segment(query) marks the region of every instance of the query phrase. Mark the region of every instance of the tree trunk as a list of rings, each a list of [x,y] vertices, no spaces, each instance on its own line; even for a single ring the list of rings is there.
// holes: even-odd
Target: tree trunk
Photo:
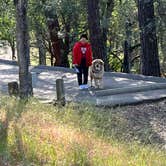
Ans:
[[[19,73],[20,91],[20,96],[21,98],[25,98],[31,95],[32,93],[32,85],[30,80],[29,67],[30,58],[29,51],[29,37],[28,30],[27,11],[27,5],[28,1],[26,0],[16,0],[14,1],[16,8],[16,33],[17,49],[19,68]]]
[[[164,72],[166,72],[166,54],[165,56],[166,52],[166,43],[165,45],[166,39],[166,31],[165,34],[163,30],[162,33],[163,31],[162,35],[163,34],[161,37],[160,42],[161,49],[163,56],[162,67]]]
[[[108,0],[106,4],[106,10],[103,16],[103,20],[104,24],[102,30],[103,35],[104,49],[105,63],[104,61],[105,65],[105,71],[109,71],[110,70],[109,59],[108,55],[107,54],[107,43],[108,27],[109,29],[108,24],[109,19],[111,16],[113,11],[114,5],[114,0]]]
[[[61,41],[61,42],[63,46],[63,50],[64,50],[62,55],[62,59],[61,66],[65,67],[69,67],[69,64],[68,55],[70,51],[70,37],[69,39],[70,28],[69,21],[68,21],[65,26],[65,39],[64,44],[62,40]]]
[[[39,51],[39,65],[46,65],[46,51],[43,37],[41,32],[39,32],[36,28],[36,34],[37,44]]]
[[[130,66],[129,53],[129,46],[128,41],[125,40],[124,45],[124,53],[123,66],[123,72],[126,73],[130,73]]]
[[[138,12],[139,24],[141,32],[140,31],[141,45],[142,52],[141,57],[141,70],[142,74],[152,76],[160,76],[160,67],[158,54],[158,50],[156,32],[156,27],[155,22],[154,9],[153,0],[138,0]]]
[[[15,46],[11,46],[12,54],[12,60],[16,60],[15,51]]]
[[[9,41],[9,44],[11,48],[12,54],[12,60],[15,60],[16,59],[15,52],[15,43],[14,39],[11,41]]]
[[[160,20],[159,25],[158,31],[160,32],[158,32],[159,36],[159,40],[162,54],[163,58],[162,65],[162,72],[164,72],[165,74],[166,70],[166,43],[165,45],[166,37],[166,1],[164,0],[160,0],[159,2],[158,0],[158,5],[157,7]]]
[[[48,19],[48,27],[50,35],[50,38],[52,46],[52,52],[55,60],[54,62],[54,66],[61,66],[61,43],[59,38],[58,35],[59,24],[57,20],[55,19]]]
[[[131,37],[132,35],[131,24],[130,20],[127,20],[126,23],[125,27],[126,31],[126,39],[124,43],[124,59],[123,68],[123,72],[128,73],[130,73],[131,69]]]
[[[93,59],[98,59],[96,58],[102,59],[105,63],[106,59],[105,53],[104,48],[105,50],[103,39],[103,35],[101,31],[100,24],[99,6],[99,0],[87,0],[88,8],[88,23],[90,34],[90,40],[92,47],[93,55]]]

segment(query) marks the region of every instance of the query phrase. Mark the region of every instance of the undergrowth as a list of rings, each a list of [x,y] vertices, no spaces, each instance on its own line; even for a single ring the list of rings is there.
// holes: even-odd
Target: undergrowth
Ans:
[[[97,108],[91,105],[79,104],[74,104],[72,103],[68,104],[64,107],[48,105],[39,103],[35,98],[28,101],[20,101],[13,98],[1,97],[0,104],[0,166],[7,165],[15,166],[19,165],[48,166],[131,166],[166,166],[166,151],[160,147],[160,143],[151,140],[151,136],[153,129],[145,125],[145,134],[143,130],[134,131],[127,118],[119,110],[122,108],[113,108],[107,109],[101,108]]]

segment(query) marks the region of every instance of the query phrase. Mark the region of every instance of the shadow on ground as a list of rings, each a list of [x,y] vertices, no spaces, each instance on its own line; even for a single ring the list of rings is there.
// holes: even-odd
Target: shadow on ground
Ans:
[[[14,160],[14,158],[18,158],[17,159],[24,162],[24,164],[27,163],[26,155],[24,152],[24,148],[22,139],[22,135],[20,127],[18,126],[20,118],[21,118],[22,114],[22,113],[26,111],[25,109],[27,101],[28,100],[20,100],[20,101],[13,99],[15,100],[14,104],[10,104],[6,105],[6,113],[5,115],[1,117],[0,122],[0,166],[9,166],[12,164],[8,162],[14,161],[13,162],[12,165],[15,163],[17,165]],[[11,150],[8,144],[9,138],[8,133],[11,126],[11,121],[14,134],[14,138],[16,151],[15,152],[11,152]]]

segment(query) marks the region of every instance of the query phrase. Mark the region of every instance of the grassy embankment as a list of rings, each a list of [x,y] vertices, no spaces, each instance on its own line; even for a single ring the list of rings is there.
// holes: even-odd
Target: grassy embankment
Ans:
[[[136,130],[133,127],[129,122],[128,118],[119,111],[122,108],[112,108],[110,109],[98,108],[88,105],[82,105],[70,104],[64,107],[56,107],[49,105],[45,105],[40,103],[34,99],[28,102],[20,102],[17,100],[4,97],[0,99],[0,165],[4,165],[7,164],[13,166],[19,165],[52,166],[56,165],[59,166],[134,166],[166,166],[166,152],[158,147],[160,147],[157,143],[156,139],[152,137],[153,131],[149,124],[145,124],[144,128]]]

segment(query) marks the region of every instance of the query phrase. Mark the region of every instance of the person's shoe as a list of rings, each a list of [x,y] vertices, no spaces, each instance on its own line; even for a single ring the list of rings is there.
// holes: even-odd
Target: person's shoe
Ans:
[[[83,87],[84,89],[88,89],[89,87],[89,85],[88,84],[84,84]]]
[[[80,85],[79,88],[81,90],[85,89],[84,88],[84,85]]]

